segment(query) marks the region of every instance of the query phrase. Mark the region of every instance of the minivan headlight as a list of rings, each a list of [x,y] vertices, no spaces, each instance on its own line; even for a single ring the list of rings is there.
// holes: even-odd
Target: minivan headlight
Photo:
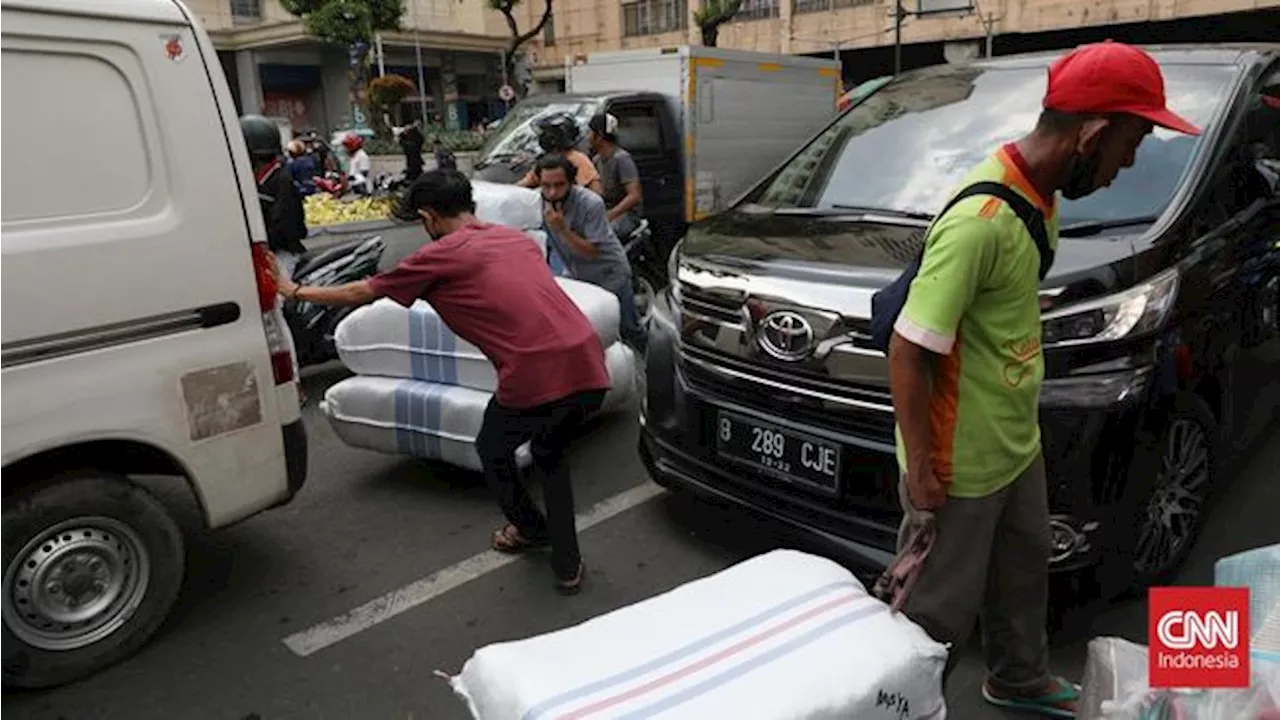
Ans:
[[[1047,313],[1042,316],[1043,327],[1042,344],[1047,347],[1077,345],[1112,341],[1153,331],[1162,326],[1173,306],[1177,294],[1179,274],[1172,268],[1155,276],[1143,283],[1123,292],[1087,301]]]

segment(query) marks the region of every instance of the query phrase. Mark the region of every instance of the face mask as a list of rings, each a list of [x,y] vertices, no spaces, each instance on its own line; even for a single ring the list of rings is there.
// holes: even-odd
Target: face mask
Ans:
[[[1079,199],[1097,190],[1094,179],[1097,174],[1097,161],[1093,159],[1086,159],[1077,152],[1072,157],[1068,170],[1066,180],[1061,190],[1063,197],[1070,200]]]

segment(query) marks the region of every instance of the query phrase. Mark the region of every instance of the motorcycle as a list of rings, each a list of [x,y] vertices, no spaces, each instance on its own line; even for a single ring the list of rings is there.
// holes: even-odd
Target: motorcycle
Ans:
[[[642,326],[646,324],[652,304],[658,292],[668,284],[666,259],[658,249],[648,220],[641,220],[639,226],[623,240],[623,247],[632,269],[632,284],[638,318]]]
[[[300,285],[317,286],[332,286],[366,279],[376,273],[386,245],[380,235],[351,240],[304,257],[294,270],[292,279]],[[356,308],[327,306],[296,300],[285,300],[282,310],[293,336],[299,366],[304,367],[326,362],[338,358],[334,340],[335,327]]]

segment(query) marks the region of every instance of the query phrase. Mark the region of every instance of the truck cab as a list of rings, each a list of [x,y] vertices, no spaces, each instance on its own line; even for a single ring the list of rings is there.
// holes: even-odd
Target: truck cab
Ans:
[[[579,149],[588,154],[586,126],[591,117],[603,111],[618,117],[619,145],[630,152],[639,169],[647,219],[659,238],[670,238],[672,245],[682,232],[684,225],[684,182],[677,114],[666,96],[651,92],[619,92],[615,93],[536,95],[516,105],[482,147],[475,165],[475,179],[506,184],[518,182],[530,169],[541,152],[534,127],[537,120],[558,113],[568,113],[576,119],[583,132]]]

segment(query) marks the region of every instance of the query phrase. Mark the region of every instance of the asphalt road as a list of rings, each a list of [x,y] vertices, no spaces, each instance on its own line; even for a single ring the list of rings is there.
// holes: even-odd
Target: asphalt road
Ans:
[[[582,533],[582,547],[592,570],[584,594],[567,599],[556,594],[543,558],[522,559],[495,569],[472,563],[476,578],[308,655],[298,656],[284,640],[485,551],[499,517],[478,476],[405,458],[344,447],[313,405],[305,411],[311,439],[311,476],[302,494],[291,504],[216,533],[199,530],[195,513],[164,479],[146,481],[174,505],[190,531],[186,585],[173,616],[150,645],[128,661],[81,682],[51,691],[5,693],[2,712],[10,719],[84,720],[211,719],[225,720],[465,718],[465,709],[433,671],[457,672],[476,647],[562,628],[657,594],[775,547],[806,547],[780,529],[753,516],[644,488],[651,487],[635,453],[636,421],[630,410],[600,421],[575,445],[572,460],[579,511],[611,498],[654,497],[616,513]],[[1273,518],[1280,503],[1280,430],[1274,409],[1280,406],[1280,353],[1255,367],[1262,408],[1252,423],[1262,430],[1251,448],[1236,448],[1229,490],[1215,509],[1178,584],[1211,584],[1213,560],[1223,555],[1280,540]],[[1086,639],[1103,633],[1145,641],[1145,603],[1076,606],[1054,638],[1054,666],[1075,679],[1082,673]],[[977,648],[970,647],[947,692],[952,717],[978,720],[1007,717],[984,705],[977,694],[982,674]],[[307,374],[308,392],[315,398],[346,372],[330,366]],[[1066,606],[1079,602],[1064,591],[1057,599]],[[409,246],[413,236],[405,233],[396,243]]]

